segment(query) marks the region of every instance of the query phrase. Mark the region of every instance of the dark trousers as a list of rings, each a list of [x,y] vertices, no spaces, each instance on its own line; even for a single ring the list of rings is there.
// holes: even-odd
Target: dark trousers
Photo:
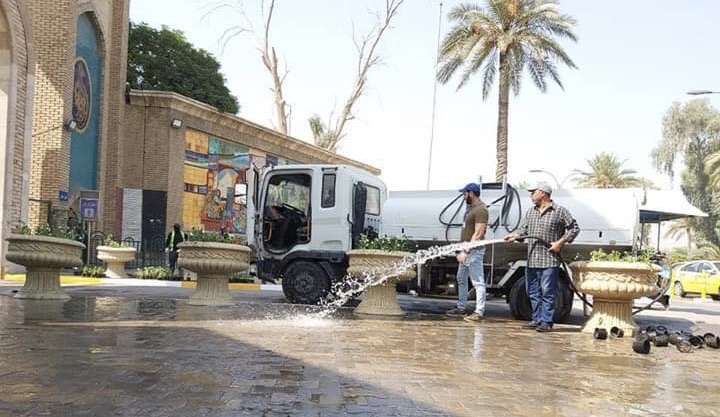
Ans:
[[[174,250],[169,253],[169,261],[170,275],[174,275],[178,258],[178,250]]]
[[[552,325],[554,319],[555,297],[559,272],[559,267],[551,267],[547,268],[526,268],[526,287],[532,311],[532,321],[538,324],[544,323]]]

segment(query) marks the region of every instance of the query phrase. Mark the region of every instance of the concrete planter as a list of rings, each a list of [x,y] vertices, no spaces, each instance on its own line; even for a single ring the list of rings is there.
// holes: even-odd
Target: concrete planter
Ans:
[[[107,265],[106,276],[110,278],[123,278],[127,277],[124,267],[125,263],[133,261],[135,259],[136,249],[133,247],[123,247],[97,246],[97,255],[98,259],[104,261]]]
[[[395,289],[396,283],[414,278],[416,274],[412,266],[405,268],[401,264],[402,259],[411,254],[409,252],[374,250],[353,250],[348,252],[349,262],[348,273],[356,279],[362,278],[370,274],[376,277],[391,275],[388,279],[380,284],[372,286],[366,289],[362,301],[354,311],[355,316],[401,316],[405,314],[398,304]]]
[[[22,289],[16,294],[14,298],[30,299],[66,300],[70,298],[60,287],[60,274],[63,267],[74,267],[82,265],[82,252],[85,247],[82,243],[71,240],[45,236],[39,236],[11,234],[7,239],[8,243],[8,249],[6,255],[8,261],[25,266],[26,270],[26,280]]]
[[[627,334],[631,334],[636,325],[632,316],[632,301],[637,298],[656,294],[660,290],[657,286],[657,273],[660,269],[647,263],[633,262],[587,261],[570,263],[575,283],[579,291],[593,296],[593,310],[590,317],[583,327],[582,332],[592,333],[595,328],[601,328],[610,329],[616,326]]]
[[[234,244],[210,242],[189,241],[178,244],[179,251],[178,266],[197,273],[197,283],[196,288],[190,299],[190,304],[199,305],[223,305],[232,304],[232,297],[229,291],[229,277],[231,273],[244,271],[248,269],[251,249],[246,246]]]

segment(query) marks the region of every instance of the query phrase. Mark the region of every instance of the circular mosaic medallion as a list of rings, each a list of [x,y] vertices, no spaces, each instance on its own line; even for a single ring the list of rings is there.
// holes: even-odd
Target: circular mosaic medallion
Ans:
[[[74,79],[73,98],[72,115],[77,124],[77,131],[84,131],[91,116],[92,98],[91,84],[90,77],[86,62],[82,58],[78,57],[75,63],[74,70]]]

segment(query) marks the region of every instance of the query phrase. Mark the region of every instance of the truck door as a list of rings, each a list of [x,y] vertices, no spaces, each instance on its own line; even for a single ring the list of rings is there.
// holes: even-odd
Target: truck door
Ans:
[[[304,173],[273,173],[269,179],[263,183],[263,200],[260,215],[262,219],[261,233],[262,239],[262,247],[268,252],[278,254],[287,252],[297,245],[309,243],[311,234],[311,175]]]
[[[354,184],[353,191],[352,223],[351,226],[351,240],[353,249],[357,248],[359,239],[365,228],[365,219],[367,203],[367,186],[361,182]]]

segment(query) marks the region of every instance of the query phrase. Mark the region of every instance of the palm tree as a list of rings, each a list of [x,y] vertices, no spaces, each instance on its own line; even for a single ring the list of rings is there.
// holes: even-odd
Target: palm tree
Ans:
[[[332,132],[329,132],[324,122],[323,123],[318,115],[314,115],[308,119],[308,121],[313,137],[313,141],[315,145],[335,152],[335,146],[337,142],[334,139]]]
[[[673,238],[676,242],[683,237],[687,237],[687,251],[689,254],[692,249],[692,228],[691,223],[689,218],[682,218],[672,221],[664,235],[667,238]]]
[[[482,98],[486,101],[496,76],[499,72],[499,90],[497,136],[496,147],[497,156],[496,179],[500,182],[507,173],[509,94],[511,86],[515,97],[519,94],[523,70],[527,69],[533,82],[543,92],[547,92],[547,77],[562,87],[557,66],[558,62],[575,69],[575,64],[555,39],[560,38],[578,41],[573,31],[576,21],[568,15],[560,13],[557,0],[485,0],[486,5],[462,4],[453,8],[447,17],[455,24],[444,38],[439,52],[437,78],[442,84],[446,84],[461,67],[465,67],[458,85],[458,90],[466,85],[472,75],[482,68],[483,80]]]
[[[708,156],[705,160],[705,172],[709,177],[709,181],[708,186],[711,190],[720,191],[720,151],[716,151]]]
[[[576,181],[577,186],[587,188],[618,188],[639,187],[643,185],[643,180],[632,175],[637,171],[630,169],[622,169],[622,165],[627,161],[618,159],[615,154],[603,152],[596,155],[591,159],[585,159],[592,170],[588,171],[578,171],[584,177]]]

